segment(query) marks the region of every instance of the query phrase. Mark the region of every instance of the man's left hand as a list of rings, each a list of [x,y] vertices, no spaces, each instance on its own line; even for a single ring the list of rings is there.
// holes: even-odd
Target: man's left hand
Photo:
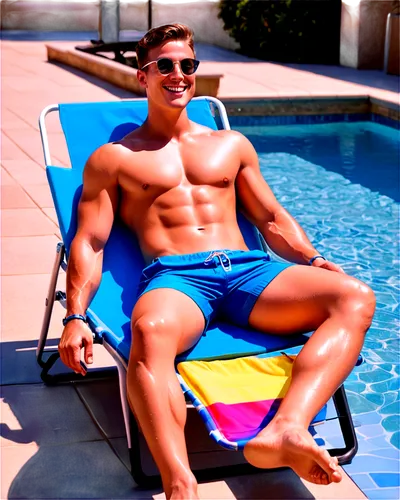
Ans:
[[[317,267],[325,269],[332,271],[341,273],[345,274],[345,271],[338,265],[330,261],[320,258],[315,260],[312,264],[313,267]]]

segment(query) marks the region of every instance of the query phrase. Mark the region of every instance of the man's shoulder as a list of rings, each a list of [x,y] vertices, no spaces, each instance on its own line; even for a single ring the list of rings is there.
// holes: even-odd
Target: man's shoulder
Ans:
[[[245,139],[245,136],[239,132],[234,130],[229,129],[220,129],[216,130],[201,125],[197,125],[197,133],[202,134],[210,135],[212,137],[216,137],[227,140],[236,141],[240,141]]]
[[[85,168],[85,177],[93,175],[99,176],[100,175],[108,177],[118,173],[119,166],[126,155],[125,147],[117,143],[108,143],[99,147],[92,153],[87,162]]]

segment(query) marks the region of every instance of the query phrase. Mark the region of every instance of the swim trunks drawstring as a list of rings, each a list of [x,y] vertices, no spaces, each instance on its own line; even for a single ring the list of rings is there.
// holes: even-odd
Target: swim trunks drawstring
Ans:
[[[206,258],[204,262],[206,265],[214,259],[214,257],[217,257],[224,271],[228,272],[232,270],[231,261],[229,257],[225,252],[221,251],[215,251],[210,253],[210,255]]]

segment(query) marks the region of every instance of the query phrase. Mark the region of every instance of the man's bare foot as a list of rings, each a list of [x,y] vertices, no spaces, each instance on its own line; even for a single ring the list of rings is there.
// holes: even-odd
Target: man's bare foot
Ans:
[[[309,432],[301,426],[291,426],[279,424],[275,425],[272,423],[256,437],[246,444],[244,450],[244,455],[248,462],[257,467],[262,468],[290,467],[302,478],[313,483],[326,485],[332,482],[341,482],[342,476],[338,464],[337,458],[331,457],[327,451],[322,449],[317,445]]]

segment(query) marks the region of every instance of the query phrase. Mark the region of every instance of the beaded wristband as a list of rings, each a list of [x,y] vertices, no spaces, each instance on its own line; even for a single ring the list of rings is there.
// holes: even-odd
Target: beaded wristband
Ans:
[[[313,257],[309,260],[309,265],[311,266],[316,259],[321,258],[324,260],[326,260],[326,258],[321,255],[317,255]]]
[[[66,317],[62,320],[63,326],[66,326],[70,321],[75,320],[75,319],[80,320],[86,323],[87,321],[86,317],[82,315],[78,314],[73,314],[71,315]]]

